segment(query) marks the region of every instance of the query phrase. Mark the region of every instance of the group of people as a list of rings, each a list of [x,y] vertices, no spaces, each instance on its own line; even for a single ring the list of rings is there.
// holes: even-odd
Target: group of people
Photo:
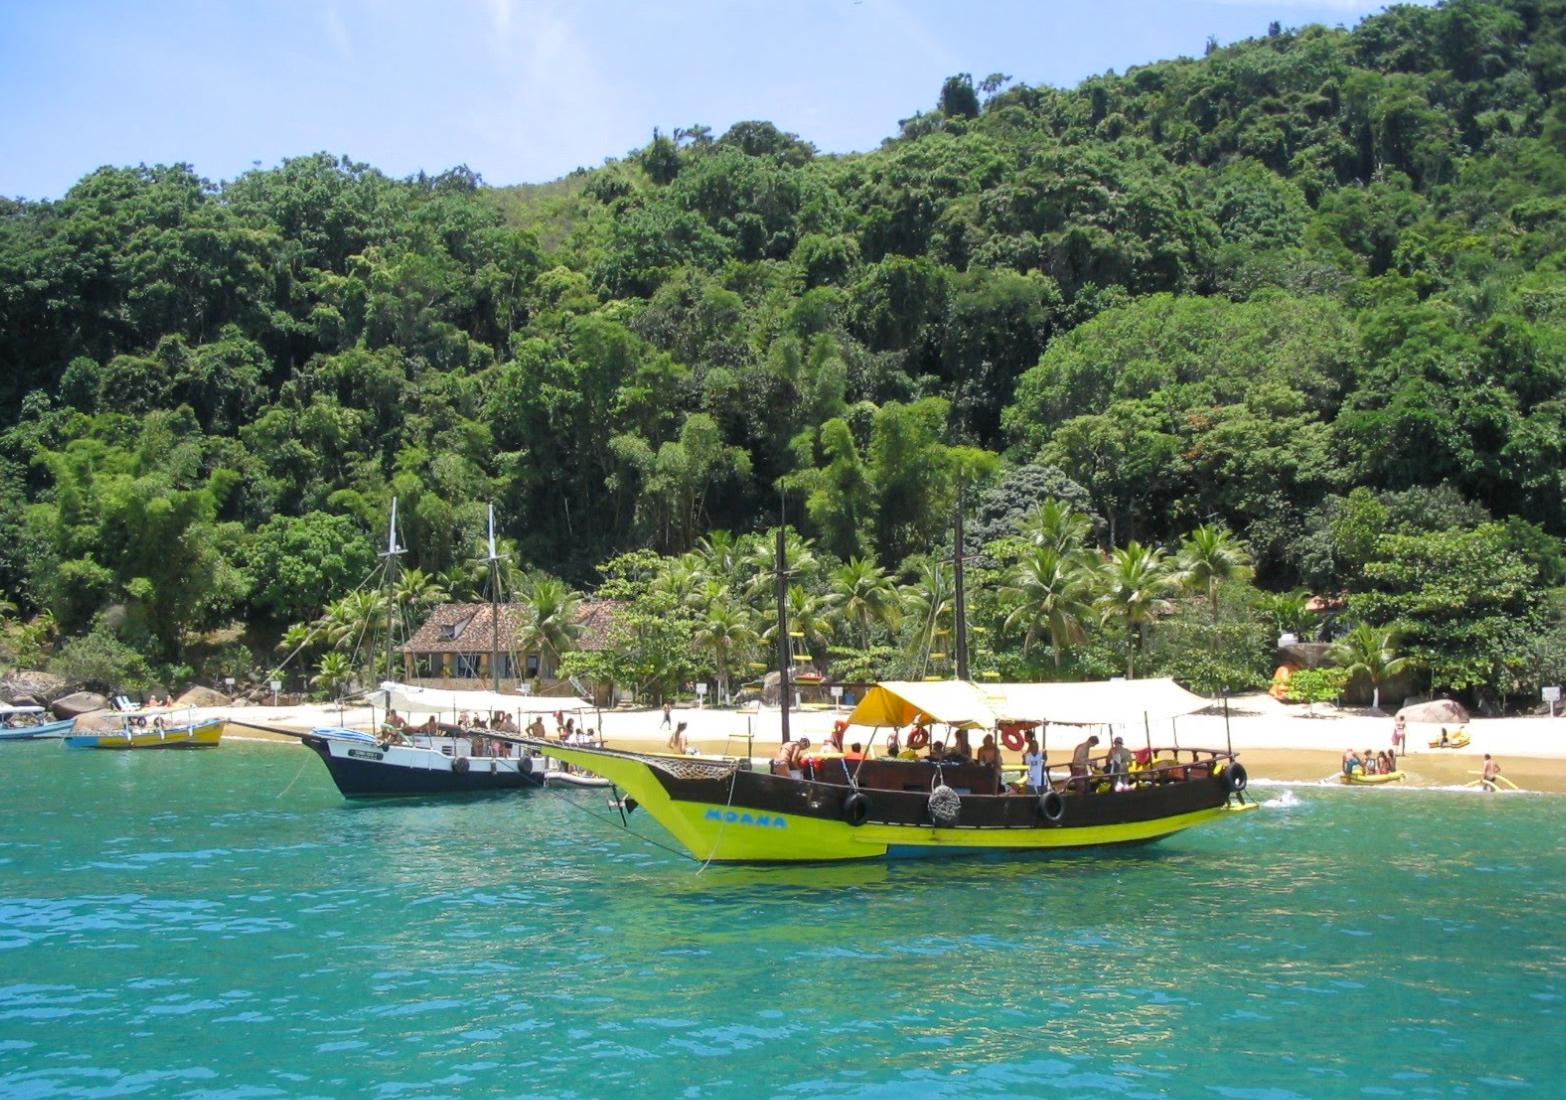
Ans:
[[[1351,748],[1344,751],[1342,762],[1343,775],[1351,776],[1357,772],[1367,775],[1390,774],[1396,771],[1396,753],[1394,749],[1384,750],[1378,752],[1368,748],[1361,754]]]

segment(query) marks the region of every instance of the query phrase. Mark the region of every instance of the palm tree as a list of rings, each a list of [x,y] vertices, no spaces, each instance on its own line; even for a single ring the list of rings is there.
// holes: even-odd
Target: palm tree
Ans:
[[[334,651],[324,655],[318,666],[317,674],[311,678],[311,684],[326,689],[333,697],[340,693],[340,688],[352,678],[352,667],[348,656],[342,652]]]
[[[897,593],[886,572],[871,559],[854,556],[831,573],[829,605],[836,615],[856,625],[860,649],[868,648],[871,625],[878,622],[890,628],[895,626],[899,613]]]
[[[1206,593],[1214,627],[1217,627],[1219,611],[1217,596],[1219,587],[1228,581],[1241,579],[1249,575],[1252,557],[1247,547],[1222,524],[1208,524],[1197,527],[1189,534],[1178,551],[1176,562],[1183,583],[1192,590]]]
[[[1164,551],[1156,547],[1146,547],[1134,541],[1123,548],[1113,551],[1101,575],[1103,590],[1095,602],[1104,621],[1115,618],[1123,619],[1127,632],[1127,679],[1134,678],[1134,658],[1142,643],[1147,626],[1172,608],[1170,598],[1179,586],[1179,579]]]
[[[709,576],[720,577],[729,582],[733,582],[741,575],[744,558],[742,542],[727,530],[715,530],[700,538],[691,553],[702,562],[705,571]]]
[[[1380,684],[1385,680],[1402,672],[1408,666],[1408,659],[1396,656],[1396,634],[1391,628],[1377,628],[1365,623],[1361,623],[1332,646],[1328,653],[1334,662],[1345,669],[1351,677],[1362,672],[1369,678],[1373,690],[1372,711],[1380,714],[1379,699]]]
[[[787,590],[788,625],[791,635],[800,637],[807,652],[803,655],[813,661],[813,653],[825,649],[830,643],[833,632],[833,624],[827,614],[828,606],[824,599],[799,586],[792,586]],[[775,618],[762,636],[774,645],[777,637],[777,625]]]
[[[449,594],[440,577],[430,574],[415,566],[401,574],[393,586],[393,601],[399,610],[417,615],[429,607],[449,600]]]
[[[910,658],[921,676],[926,667],[936,638],[950,632],[955,613],[955,582],[950,566],[927,558],[919,566],[915,581],[903,591],[902,614],[914,621],[915,627]]]
[[[765,535],[752,538],[744,554],[740,568],[742,576],[746,578],[745,599],[753,607],[764,606],[774,592],[776,559],[776,529],[771,529]],[[818,565],[813,541],[800,536],[790,527],[785,533],[785,549],[788,567],[795,582],[814,572]]]
[[[1086,515],[1077,511],[1067,502],[1050,497],[1034,508],[1019,524],[1019,535],[1034,545],[1052,548],[1062,556],[1082,550],[1092,532],[1092,520]]]
[[[518,641],[523,650],[536,651],[540,657],[540,676],[554,677],[560,655],[573,649],[581,628],[575,619],[580,596],[563,582],[547,575],[535,574],[524,584],[520,596],[527,618]]]
[[[1053,543],[1046,542],[1029,546],[1007,574],[1007,582],[998,595],[1011,607],[1004,620],[1006,630],[1025,629],[1023,651],[1024,657],[1043,633],[1048,633],[1053,651],[1055,668],[1059,669],[1064,649],[1085,639],[1087,618],[1092,614],[1094,569],[1076,555],[1059,551]]]
[[[717,674],[717,698],[727,700],[729,696],[730,670],[736,660],[744,659],[745,655],[759,643],[759,637],[748,609],[731,601],[712,604],[696,626],[692,641],[697,650],[710,655]]]
[[[360,589],[350,593],[328,606],[319,622],[324,637],[332,647],[339,650],[356,648],[360,639],[369,632],[380,628],[386,620],[386,602],[378,591]]]

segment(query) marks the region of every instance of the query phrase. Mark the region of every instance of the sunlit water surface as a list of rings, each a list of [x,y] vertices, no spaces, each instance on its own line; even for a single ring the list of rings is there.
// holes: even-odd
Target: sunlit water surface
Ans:
[[[620,829],[601,792],[371,805],[345,804],[313,756],[276,746],[227,744],[218,752],[105,754],[15,743],[0,747],[6,791],[0,807],[0,1096],[961,1096],[1098,1094],[1238,1097],[1561,1095],[1566,1086],[1564,797],[1314,789],[1258,789],[1262,809],[1143,849],[1052,860],[704,870]],[[645,838],[670,839],[639,813],[631,824]]]

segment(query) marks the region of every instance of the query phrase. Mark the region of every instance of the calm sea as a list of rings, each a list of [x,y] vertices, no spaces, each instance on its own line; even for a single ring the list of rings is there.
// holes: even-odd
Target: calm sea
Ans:
[[[1099,1094],[1238,1097],[1561,1095],[1566,1088],[1566,851],[1563,797],[1263,788],[1260,811],[1136,851],[1045,862],[974,861],[840,867],[705,870],[606,823],[603,791],[462,802],[348,805],[304,750],[234,743],[207,753],[91,753],[48,744],[0,744],[0,1096],[324,1096],[962,1096]],[[646,837],[669,839],[640,813],[631,821]]]

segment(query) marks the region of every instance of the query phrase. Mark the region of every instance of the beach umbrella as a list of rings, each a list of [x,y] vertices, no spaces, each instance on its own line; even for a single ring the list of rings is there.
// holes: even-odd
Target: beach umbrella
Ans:
[[[1460,703],[1447,699],[1439,699],[1423,703],[1407,706],[1399,710],[1396,716],[1405,721],[1438,724],[1464,724],[1470,720],[1469,714]]]

